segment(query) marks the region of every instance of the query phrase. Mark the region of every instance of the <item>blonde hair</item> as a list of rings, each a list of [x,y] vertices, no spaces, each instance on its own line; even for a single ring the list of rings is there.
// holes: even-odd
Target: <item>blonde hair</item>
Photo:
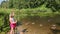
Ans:
[[[11,11],[10,15],[8,16],[10,17],[14,17],[14,11]]]

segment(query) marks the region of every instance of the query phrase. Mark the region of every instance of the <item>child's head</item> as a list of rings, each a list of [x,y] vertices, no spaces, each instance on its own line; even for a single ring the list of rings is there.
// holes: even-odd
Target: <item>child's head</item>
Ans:
[[[14,17],[14,11],[12,11],[11,10],[10,17]]]

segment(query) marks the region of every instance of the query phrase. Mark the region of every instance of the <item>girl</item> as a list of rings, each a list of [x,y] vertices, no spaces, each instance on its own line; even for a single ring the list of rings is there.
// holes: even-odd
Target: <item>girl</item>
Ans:
[[[14,34],[14,29],[16,26],[16,22],[17,22],[14,18],[14,12],[11,12],[9,16],[10,27],[10,29],[11,27],[10,34]]]

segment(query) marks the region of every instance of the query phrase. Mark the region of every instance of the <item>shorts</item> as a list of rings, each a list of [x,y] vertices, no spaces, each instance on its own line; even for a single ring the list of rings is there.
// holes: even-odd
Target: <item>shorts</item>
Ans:
[[[16,27],[16,23],[10,23],[10,28],[15,28]]]

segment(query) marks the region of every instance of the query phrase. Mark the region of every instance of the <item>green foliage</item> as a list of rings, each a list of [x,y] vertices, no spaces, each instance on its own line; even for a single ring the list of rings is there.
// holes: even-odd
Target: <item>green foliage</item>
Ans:
[[[26,8],[24,9],[29,8],[34,8],[38,7],[42,5],[47,5],[45,7],[47,8],[51,8],[53,12],[59,11],[60,9],[60,0],[10,0],[8,1],[4,1],[1,3],[1,7],[10,8],[14,8],[19,9]],[[44,7],[43,7],[43,8],[44,8]]]
[[[9,17],[8,16],[10,12],[8,12],[11,10],[8,9],[0,8],[0,32],[7,32],[9,29],[9,20],[8,22],[9,18],[8,20]],[[7,9],[8,11],[6,11]],[[7,20],[7,21],[6,22],[6,20]]]
[[[60,5],[60,1],[58,0],[9,0],[9,7],[14,8],[12,7],[16,8],[20,8],[18,9],[25,8],[33,8],[38,7],[44,4],[45,2],[46,4],[46,6],[51,8],[54,7],[56,9],[58,9]],[[54,9],[53,8],[53,10],[54,10]]]
[[[59,11],[60,9],[60,0],[48,0],[47,3],[46,7],[50,8],[54,11],[53,12]]]
[[[37,8],[33,8],[35,9],[32,8],[32,9],[27,8],[29,9],[21,9],[20,11],[16,12],[19,17],[22,18],[30,16],[35,16],[46,17],[46,16],[53,17],[57,15],[55,14],[59,14],[60,16],[60,14],[57,10],[58,13],[52,11],[51,8],[46,8],[45,6],[47,5],[43,5]]]
[[[2,1],[1,6],[1,8],[8,8],[9,3],[7,2],[9,1]]]
[[[45,0],[44,1],[42,0],[9,0],[9,7],[14,8],[12,7],[16,8],[20,8],[18,9],[25,8],[33,8],[39,6],[44,3]]]

